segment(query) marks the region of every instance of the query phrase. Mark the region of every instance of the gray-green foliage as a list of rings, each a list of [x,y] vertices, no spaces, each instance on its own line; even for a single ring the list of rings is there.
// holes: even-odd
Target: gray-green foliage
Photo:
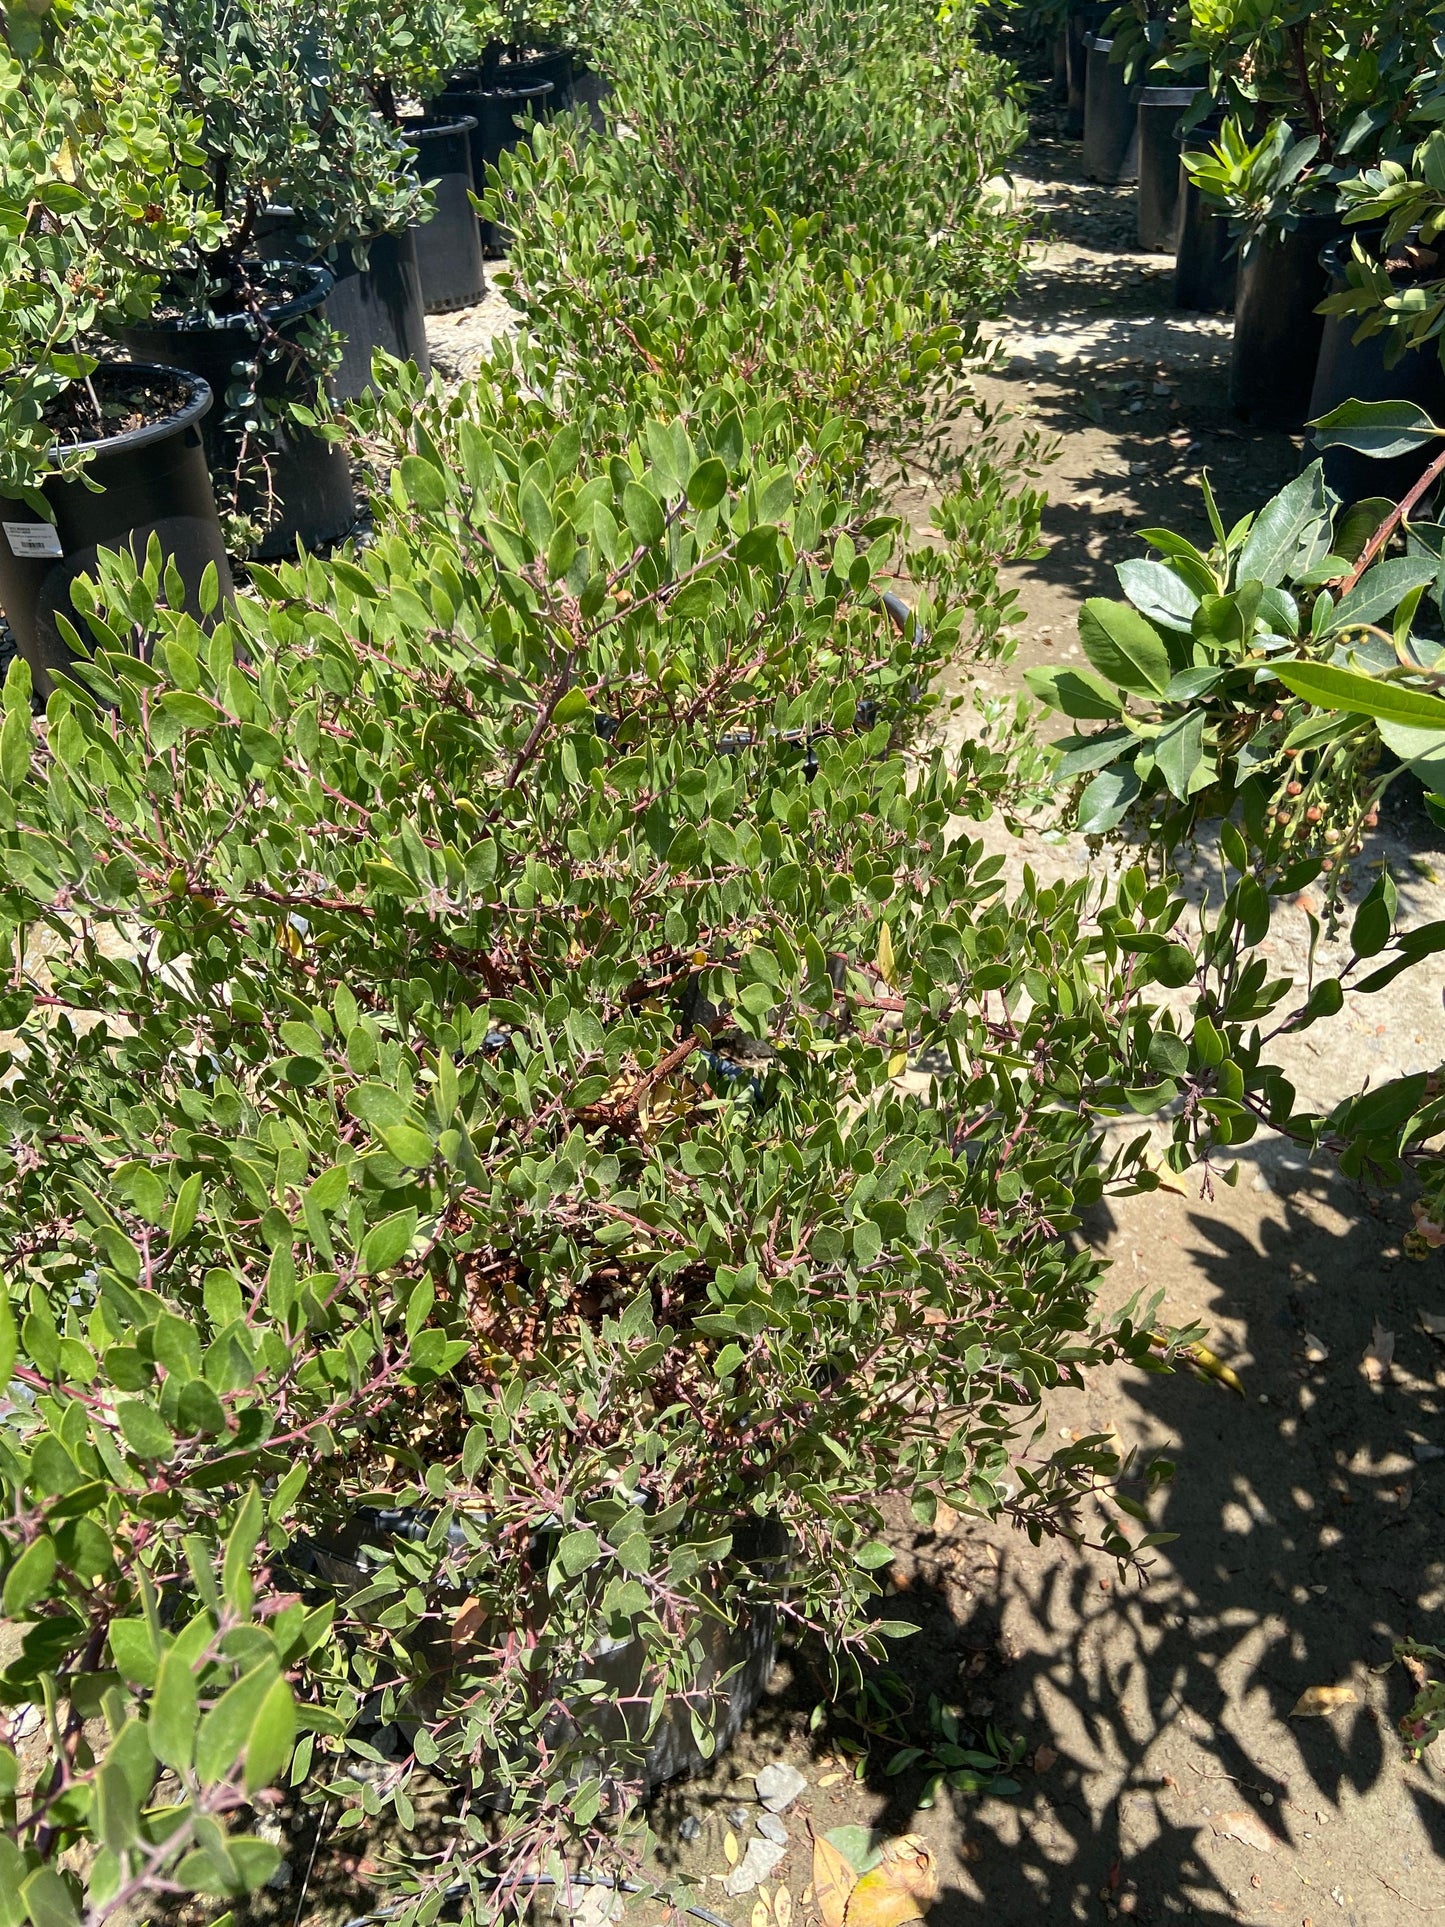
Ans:
[[[1018,1452],[1043,1391],[1117,1349],[1148,1361],[1148,1323],[1092,1330],[1092,1261],[1068,1235],[1109,1179],[1155,1182],[1141,1155],[1103,1152],[1102,1122],[1153,1105],[1197,1045],[1151,987],[1199,980],[1211,1063],[1232,1051],[1252,1079],[1247,1031],[1279,989],[1209,973],[1174,934],[1182,901],[1134,876],[1096,915],[1083,882],[1005,893],[965,823],[1012,779],[981,747],[912,764],[896,745],[961,620],[938,595],[931,637],[897,635],[879,602],[896,532],[857,515],[786,422],[720,406],[581,453],[579,433],[546,404],[485,391],[409,415],[413,441],[366,555],[266,573],[210,636],[168,607],[160,572],[109,561],[85,629],[99,655],[34,723],[16,670],[0,742],[0,914],[8,955],[1,1248],[19,1341],[7,1362],[24,1393],[4,1443],[6,1610],[37,1624],[2,1680],[10,1704],[54,1696],[59,1734],[98,1709],[111,1729],[95,1765],[57,1745],[46,1826],[24,1822],[11,1894],[38,1927],[64,1917],[55,1854],[89,1834],[107,1848],[89,1882],[92,1920],[152,1875],[219,1892],[267,1870],[213,1826],[301,1739],[291,1776],[356,1819],[385,1806],[407,1830],[429,1775],[446,1784],[458,1824],[396,1882],[424,1896],[462,1878],[490,1911],[489,1877],[580,1831],[606,1865],[628,1749],[600,1743],[587,1657],[607,1637],[641,1642],[647,1693],[688,1686],[695,1622],[780,1598],[785,1576],[729,1554],[746,1520],[780,1521],[793,1539],[786,1612],[845,1652],[871,1644],[879,1495],[1013,1513],[1033,1533],[1065,1527],[1112,1461],[1103,1441]],[[364,1505],[418,1506],[426,1537],[378,1541],[365,1578],[305,1555],[354,1544]],[[1178,1123],[1182,1156],[1253,1130],[1246,1105],[1219,1090]],[[394,1721],[401,1750],[362,1785],[347,1770]],[[927,1088],[897,1078],[926,1052]]]

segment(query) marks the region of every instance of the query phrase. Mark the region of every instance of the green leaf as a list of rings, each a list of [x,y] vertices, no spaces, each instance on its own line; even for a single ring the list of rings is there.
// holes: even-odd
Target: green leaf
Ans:
[[[1445,729],[1445,699],[1358,672],[1324,664],[1293,663],[1275,666],[1274,673],[1286,688],[1320,708],[1374,717],[1426,729]]]
[[[28,708],[24,711],[17,709],[7,710],[0,731],[0,780],[12,793],[20,788],[29,772],[32,749],[31,719]]]
[[[1137,747],[1138,739],[1127,727],[1101,731],[1089,736],[1077,735],[1055,740],[1049,747],[1058,755],[1057,774],[1062,781],[1070,781],[1077,776],[1106,767],[1121,755]]]
[[[566,1576],[575,1577],[593,1565],[601,1556],[601,1544],[598,1534],[590,1528],[580,1528],[564,1534],[558,1546],[557,1558]]]
[[[149,1625],[143,1618],[112,1620],[107,1635],[112,1656],[123,1679],[132,1684],[149,1687],[155,1683],[159,1663]]]
[[[1123,713],[1124,705],[1116,689],[1102,678],[1086,670],[1037,668],[1026,669],[1025,678],[1032,693],[1040,700],[1075,720],[1117,720]]]
[[[727,472],[723,462],[716,457],[709,457],[697,465],[687,482],[687,499],[693,509],[700,511],[713,507],[724,498],[727,487]]]
[[[1166,563],[1145,559],[1131,559],[1117,566],[1116,574],[1123,592],[1144,617],[1153,623],[1187,634],[1191,633],[1192,618],[1200,603],[1199,593],[1177,572]]]
[[[415,1236],[418,1222],[418,1211],[412,1207],[392,1215],[370,1230],[363,1241],[359,1258],[359,1269],[363,1274],[374,1275],[389,1269],[399,1263],[409,1250]]]
[[[254,1597],[250,1568],[263,1526],[263,1507],[259,1489],[253,1482],[238,1510],[225,1546],[222,1574],[222,1597],[242,1618],[250,1613]]]
[[[435,1146],[425,1131],[409,1122],[382,1129],[380,1135],[387,1149],[398,1162],[411,1169],[423,1169],[430,1165],[435,1155]]]
[[[1205,718],[1202,712],[1195,711],[1187,714],[1161,733],[1154,745],[1155,761],[1171,793],[1180,801],[1186,801],[1196,785],[1194,779],[1204,765],[1204,742]]]
[[[445,475],[436,465],[419,455],[410,454],[403,457],[399,466],[400,483],[406,500],[413,508],[425,512],[433,512],[443,508],[447,500],[447,487]]]
[[[195,1768],[203,1784],[211,1784],[228,1776],[240,1760],[261,1707],[278,1675],[275,1658],[267,1658],[241,1677],[202,1718],[196,1737]]]
[[[1332,635],[1356,625],[1381,624],[1402,604],[1411,592],[1433,584],[1441,567],[1434,557],[1406,556],[1389,559],[1372,567],[1334,609],[1323,631],[1324,635]]]
[[[57,1553],[53,1540],[43,1532],[26,1549],[9,1569],[0,1598],[0,1606],[6,1619],[12,1621],[25,1618],[30,1610],[47,1592],[56,1571]]]
[[[1104,834],[1116,826],[1141,790],[1140,778],[1132,765],[1119,765],[1105,770],[1090,783],[1080,800],[1076,829],[1082,834]]]
[[[397,1125],[411,1118],[411,1106],[394,1088],[369,1080],[358,1085],[346,1097],[346,1106],[353,1116],[378,1129]]]
[[[1321,451],[1340,447],[1378,459],[1390,459],[1426,447],[1441,434],[1426,411],[1408,400],[1364,402],[1350,399],[1309,424],[1313,445]]]
[[[116,1407],[116,1415],[127,1444],[132,1452],[140,1459],[165,1462],[174,1457],[175,1443],[170,1430],[157,1412],[141,1399],[119,1401]]]
[[[1317,461],[1280,491],[1257,515],[1237,561],[1236,582],[1258,581],[1265,588],[1276,587],[1287,579],[1296,566],[1303,548],[1330,526],[1321,466]]]
[[[183,1650],[171,1649],[161,1660],[148,1710],[147,1732],[152,1750],[159,1761],[177,1771],[188,1769],[191,1765],[199,1713],[196,1681],[189,1659]]]
[[[628,481],[623,490],[623,514],[629,529],[638,545],[645,547],[653,546],[661,540],[666,524],[662,505],[650,491],[638,482]]]
[[[68,1885],[62,1875],[52,1867],[42,1866],[31,1873],[21,1886],[20,1897],[33,1927],[78,1927],[79,1916]]]
[[[1172,668],[1167,650],[1154,626],[1128,604],[1093,597],[1084,603],[1079,615],[1079,632],[1084,652],[1095,669],[1115,685],[1139,696],[1161,695],[1171,679]]]
[[[247,1793],[253,1793],[277,1779],[289,1761],[296,1734],[296,1710],[291,1687],[285,1678],[277,1676],[257,1710],[246,1743],[244,1786]]]

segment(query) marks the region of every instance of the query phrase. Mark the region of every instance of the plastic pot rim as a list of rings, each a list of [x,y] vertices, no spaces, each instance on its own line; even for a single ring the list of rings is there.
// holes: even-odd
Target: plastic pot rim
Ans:
[[[260,313],[269,326],[277,327],[313,311],[323,303],[334,286],[334,276],[321,264],[266,260],[243,263],[243,268],[261,290]],[[133,324],[137,329],[152,328],[178,334],[194,333],[205,334],[225,330],[254,331],[255,317],[246,311],[229,315],[195,314],[174,317],[152,315]],[[265,292],[267,285],[273,288],[290,286],[294,291],[281,300],[269,300]]]
[[[51,444],[50,458],[58,463],[79,449],[86,451],[87,464],[106,455],[134,452],[167,438],[199,421],[211,408],[214,397],[211,385],[200,376],[160,364],[127,360],[101,361],[92,372],[91,379],[112,372],[162,378],[185,391],[185,399],[161,420],[93,440]]]

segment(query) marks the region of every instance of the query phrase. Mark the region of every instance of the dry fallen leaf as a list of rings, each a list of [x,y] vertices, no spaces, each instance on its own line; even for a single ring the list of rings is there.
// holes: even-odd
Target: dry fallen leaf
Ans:
[[[1377,1320],[1374,1325],[1373,1338],[1363,1357],[1362,1368],[1369,1379],[1377,1381],[1382,1380],[1388,1376],[1393,1358],[1395,1343],[1395,1334],[1382,1326]]]
[[[775,1896],[773,1906],[773,1915],[778,1927],[791,1927],[793,1908],[790,1892],[786,1887],[780,1886]]]
[[[1419,1313],[1419,1319],[1422,1327],[1428,1335],[1445,1342],[1445,1314],[1434,1313],[1422,1309]]]
[[[1302,1693],[1289,1713],[1291,1718],[1325,1716],[1342,1706],[1356,1703],[1356,1695],[1353,1687],[1345,1686],[1317,1686],[1308,1688]]]
[[[737,1839],[733,1832],[730,1830],[725,1833],[723,1841],[723,1851],[729,1866],[733,1867],[737,1865],[739,1857],[739,1848]]]
[[[922,1919],[938,1891],[937,1871],[932,1853],[920,1836],[909,1834],[888,1841],[882,1848],[877,1866],[860,1876],[848,1898],[845,1914],[845,1927],[901,1927],[904,1922]]]
[[[819,1788],[826,1788],[839,1784],[846,1776],[841,1772],[836,1771],[825,1774],[819,1778],[817,1784]]]
[[[825,1927],[843,1927],[849,1897],[857,1881],[856,1871],[839,1849],[821,1835],[813,1834],[813,1884],[816,1902]]]
[[[751,1927],[768,1927],[771,1919],[770,1909],[765,1899],[759,1898],[754,1904],[751,1915]]]
[[[1056,1763],[1059,1756],[1057,1751],[1047,1744],[1042,1744],[1036,1749],[1033,1761],[1033,1768],[1036,1773],[1045,1773]]]
[[[1273,1853],[1277,1844],[1276,1838],[1255,1815],[1246,1809],[1213,1816],[1212,1822],[1213,1832],[1223,1838],[1233,1839],[1260,1852]]]

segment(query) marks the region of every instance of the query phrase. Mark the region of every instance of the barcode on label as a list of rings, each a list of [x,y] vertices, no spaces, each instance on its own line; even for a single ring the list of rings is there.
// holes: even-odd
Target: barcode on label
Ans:
[[[13,556],[25,558],[60,557],[64,552],[58,531],[49,523],[7,522],[1,524]]]

